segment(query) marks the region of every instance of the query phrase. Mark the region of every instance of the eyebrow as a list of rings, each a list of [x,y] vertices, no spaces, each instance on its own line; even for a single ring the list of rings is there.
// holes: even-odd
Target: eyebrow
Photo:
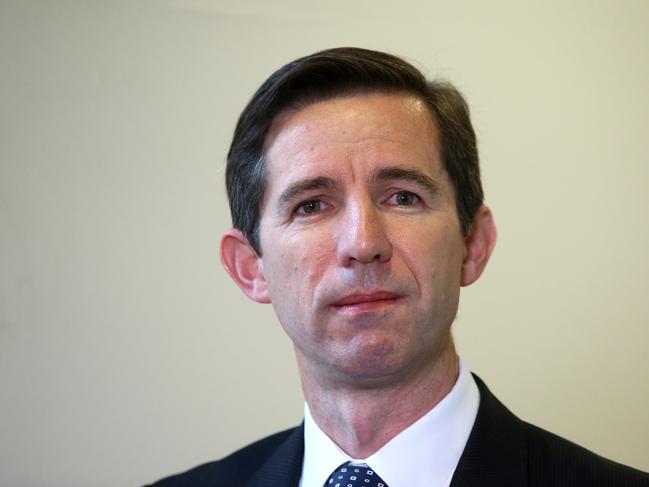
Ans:
[[[279,198],[279,202],[282,207],[290,203],[300,195],[306,192],[321,189],[333,190],[337,188],[338,184],[334,179],[329,177],[320,176],[318,177],[309,178],[297,181],[286,188],[281,194]]]
[[[402,180],[411,181],[421,186],[433,196],[438,193],[440,189],[438,184],[431,177],[416,169],[409,169],[398,167],[389,167],[378,170],[373,176],[372,179],[376,181],[383,182],[393,180]]]

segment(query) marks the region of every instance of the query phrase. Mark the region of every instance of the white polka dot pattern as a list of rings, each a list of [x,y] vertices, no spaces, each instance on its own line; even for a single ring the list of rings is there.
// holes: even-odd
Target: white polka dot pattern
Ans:
[[[388,487],[380,477],[366,465],[352,465],[348,462],[343,464],[331,474],[324,487]]]

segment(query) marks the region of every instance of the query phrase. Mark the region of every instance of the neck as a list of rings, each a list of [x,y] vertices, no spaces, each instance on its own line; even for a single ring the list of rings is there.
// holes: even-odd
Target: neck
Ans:
[[[354,459],[363,459],[369,457],[399,433],[423,416],[442,400],[450,391],[455,383],[459,372],[459,366],[452,340],[449,336],[448,343],[434,361],[413,373],[408,374],[406,380],[392,381],[382,384],[359,387],[347,382],[341,385],[320,380],[298,359],[304,394],[313,418],[320,428],[346,453]]]

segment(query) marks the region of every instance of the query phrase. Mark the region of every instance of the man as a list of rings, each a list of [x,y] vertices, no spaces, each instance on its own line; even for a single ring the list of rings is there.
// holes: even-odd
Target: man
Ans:
[[[257,302],[271,303],[294,346],[306,401],[304,425],[259,441],[225,458],[159,482],[160,486],[426,486],[649,485],[649,475],[609,461],[514,417],[489,391],[480,379],[470,374],[457,357],[450,331],[458,306],[460,287],[473,283],[484,271],[497,237],[491,212],[483,203],[475,137],[463,97],[450,85],[427,81],[413,66],[392,55],[360,49],[344,48],[325,51],[296,60],[277,71],[259,89],[241,115],[228,157],[227,186],[234,226],[222,238],[221,257],[226,270],[245,294]]]

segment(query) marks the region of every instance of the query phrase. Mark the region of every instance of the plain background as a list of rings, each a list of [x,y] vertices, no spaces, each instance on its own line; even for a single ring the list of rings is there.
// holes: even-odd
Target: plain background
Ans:
[[[451,79],[468,97],[479,139],[486,194],[499,226],[499,242],[485,277],[464,292],[454,330],[463,359],[516,414],[613,459],[649,471],[649,345],[648,252],[649,3],[645,1],[453,2],[327,1],[194,1],[125,2],[1,1],[0,16],[0,484],[15,486],[135,486],[223,455],[259,437],[300,422],[302,401],[291,348],[269,306],[249,303],[224,273],[217,258],[220,233],[230,225],[223,184],[223,164],[237,115],[260,83],[276,68],[294,58],[329,46],[356,45],[404,55],[430,76]]]

